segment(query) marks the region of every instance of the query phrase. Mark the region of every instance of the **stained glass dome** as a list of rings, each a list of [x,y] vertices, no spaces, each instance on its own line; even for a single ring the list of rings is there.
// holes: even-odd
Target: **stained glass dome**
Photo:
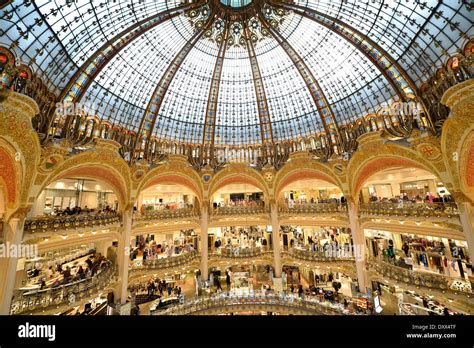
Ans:
[[[375,111],[395,98],[414,99],[422,82],[433,73],[435,68],[460,49],[474,32],[468,5],[462,2],[429,0],[425,1],[319,0],[275,1],[251,0],[167,1],[141,0],[117,1],[19,1],[13,1],[1,9],[1,45],[13,50],[19,59],[38,73],[51,90],[61,99],[89,104],[99,118],[146,136],[184,143],[226,145],[255,144],[281,141],[319,133],[337,133],[338,128]]]
[[[241,8],[249,5],[252,1],[253,0],[220,0],[220,1],[223,5],[228,6],[234,8]]]

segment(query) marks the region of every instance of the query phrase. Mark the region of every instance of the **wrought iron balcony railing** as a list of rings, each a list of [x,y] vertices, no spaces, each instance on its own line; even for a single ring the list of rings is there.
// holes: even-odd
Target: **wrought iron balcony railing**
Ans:
[[[288,256],[294,259],[302,260],[307,261],[326,262],[343,261],[354,261],[355,259],[354,255],[349,252],[333,252],[315,251],[307,250],[296,248],[291,248],[287,251],[283,251],[282,254],[283,257]]]
[[[108,213],[106,214],[102,214],[90,215],[86,214],[65,216],[56,216],[40,217],[26,220],[24,229],[25,233],[55,232],[73,229],[88,228],[98,228],[120,223],[120,215],[116,213]]]
[[[212,254],[211,257],[234,258],[246,258],[262,256],[266,251],[262,248],[258,247],[253,247],[255,248],[220,248],[218,252]]]
[[[367,265],[368,269],[374,271],[379,274],[404,283],[447,291],[451,291],[472,293],[472,288],[469,282],[463,279],[450,277],[439,274],[434,274],[417,271],[400,267],[382,260],[371,257],[368,260]],[[460,287],[458,283],[463,283],[464,286]]]
[[[143,214],[138,213],[134,214],[133,219],[135,222],[154,221],[159,220],[176,219],[196,217],[200,215],[193,209],[189,208],[184,208],[180,209],[165,209],[161,210],[147,211]]]
[[[291,207],[288,206],[281,208],[280,213],[296,214],[321,214],[336,213],[340,213],[347,214],[347,204],[325,203],[308,203],[306,204],[298,204]]]
[[[149,270],[170,268],[185,265],[200,258],[199,252],[195,251],[187,252],[182,254],[175,256],[161,258],[157,259],[135,260],[130,262],[130,269],[132,272],[136,270]]]
[[[112,266],[108,266],[93,277],[74,282],[56,287],[39,290],[24,290],[18,289],[14,291],[14,297],[12,302],[11,315],[27,312],[33,312],[39,310],[43,310],[51,306],[58,306],[68,302],[74,302],[91,295],[96,292],[105,289],[112,281],[115,275],[115,270]]]
[[[362,204],[360,208],[360,214],[365,215],[393,216],[416,217],[426,217],[424,218],[434,217],[443,218],[441,217],[450,218],[459,216],[459,212],[456,203],[370,203],[368,204]]]
[[[248,215],[263,214],[269,213],[268,209],[266,209],[262,206],[230,206],[228,207],[219,207],[212,210],[212,215],[219,216],[244,215]]]
[[[181,304],[170,307],[165,310],[156,310],[151,312],[152,315],[187,315],[195,313],[212,312],[210,311],[223,309],[230,307],[234,307],[237,311],[240,306],[244,307],[246,311],[250,310],[254,305],[257,311],[259,307],[268,306],[285,308],[291,310],[297,310],[299,313],[306,312],[313,315],[341,315],[348,314],[344,309],[343,305],[338,304],[327,301],[320,302],[317,298],[308,297],[302,298],[292,295],[270,293],[272,294],[264,294],[258,291],[252,291],[247,294],[237,295],[230,293],[224,293],[207,297],[197,297],[186,300]]]

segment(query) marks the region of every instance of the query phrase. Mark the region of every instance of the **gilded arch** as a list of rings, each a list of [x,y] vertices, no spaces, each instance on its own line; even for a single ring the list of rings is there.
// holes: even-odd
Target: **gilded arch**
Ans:
[[[202,203],[203,199],[203,187],[199,176],[194,169],[185,166],[179,163],[173,163],[171,162],[166,165],[158,167],[147,173],[139,184],[137,192],[137,197],[139,193],[153,185],[160,183],[172,183],[182,185],[193,191],[200,202]]]
[[[230,184],[239,183],[244,183],[253,185],[261,189],[264,194],[265,198],[269,197],[269,191],[268,186],[263,177],[261,173],[254,169],[249,167],[244,164],[234,163],[236,164],[230,164],[225,168],[217,173],[211,180],[209,184],[208,191],[208,197],[211,197],[216,191],[225,186]]]
[[[100,145],[95,152],[85,152],[72,157],[59,164],[45,179],[38,183],[39,188],[34,193],[35,199],[46,186],[55,181],[70,176],[81,177],[93,179],[101,181],[110,185],[116,194],[121,208],[125,208],[129,199],[131,187],[131,182],[129,166],[117,153],[108,149],[100,148]]]
[[[332,169],[325,164],[307,159],[288,162],[277,174],[275,180],[274,192],[276,197],[280,193],[282,189],[291,183],[304,179],[318,179],[326,181],[329,183],[333,184],[343,191],[342,183]]]
[[[473,165],[474,127],[474,102],[472,96],[474,93],[474,80],[469,80],[450,88],[444,95],[441,102],[451,109],[450,117],[444,122],[441,140],[441,147],[444,157],[444,161],[451,175],[454,185],[455,190],[463,192],[470,200],[474,202],[474,181],[473,176],[474,170]]]
[[[5,197],[8,201],[8,208],[27,204],[29,192],[36,173],[37,164],[39,160],[41,151],[40,145],[38,137],[31,124],[31,118],[39,112],[37,104],[30,98],[24,95],[12,92],[9,92],[8,97],[2,104],[0,115],[0,148],[4,149],[0,165],[6,167],[0,171],[5,182]]]
[[[434,164],[423,157],[421,153],[410,148],[395,144],[384,144],[379,133],[365,134],[359,138],[360,146],[358,150],[351,159],[348,166],[347,171],[349,186],[349,190],[352,197],[357,198],[360,190],[365,181],[372,175],[383,170],[399,167],[423,169],[431,173],[440,179],[443,177],[438,169]]]

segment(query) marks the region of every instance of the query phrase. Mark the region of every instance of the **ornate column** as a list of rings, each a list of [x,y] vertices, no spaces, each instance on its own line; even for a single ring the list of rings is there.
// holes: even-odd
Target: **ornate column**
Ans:
[[[446,166],[451,176],[453,183],[453,188],[449,188],[450,192],[454,199],[458,207],[461,222],[471,258],[473,264],[474,250],[474,171],[472,165],[472,152],[474,148],[474,140],[473,136],[474,128],[474,80],[470,79],[454,86],[448,89],[444,94],[440,102],[450,108],[450,116],[444,123],[442,131],[441,144],[443,154]]]
[[[365,242],[365,237],[362,229],[361,229],[359,221],[358,206],[354,201],[352,197],[348,197],[348,208],[349,220],[351,231],[353,243],[353,250],[355,258],[356,270],[360,292],[366,293],[366,287],[369,285],[368,282],[367,272],[365,266],[366,251]]]
[[[204,201],[201,210],[201,268],[200,266],[201,273],[201,280],[206,282],[209,278],[208,255],[208,234],[209,212],[209,201]]]
[[[10,311],[17,270],[18,257],[10,257],[7,255],[0,257],[0,315],[9,315]],[[4,223],[4,243],[3,250],[7,253],[14,248],[19,251],[21,250],[20,245],[23,239],[24,225],[29,208],[21,208],[9,219],[9,221]]]
[[[118,264],[118,280],[117,297],[116,301],[120,304],[125,304],[127,300],[127,295],[129,266],[130,244],[131,233],[132,227],[133,209],[133,205],[129,205],[123,213],[122,218],[122,222],[121,235],[119,239],[118,246],[117,254]]]
[[[470,263],[474,265],[474,211],[474,207],[469,200],[464,194],[455,192],[453,196],[455,199],[459,212],[459,216],[461,223],[464,235],[467,243],[470,256]]]
[[[282,273],[281,250],[280,230],[280,226],[278,212],[278,204],[273,198],[270,202],[270,208],[272,231],[272,240],[274,259],[274,268],[275,272],[273,282],[274,280],[274,284],[275,292],[281,292],[283,289],[282,278],[281,273]]]

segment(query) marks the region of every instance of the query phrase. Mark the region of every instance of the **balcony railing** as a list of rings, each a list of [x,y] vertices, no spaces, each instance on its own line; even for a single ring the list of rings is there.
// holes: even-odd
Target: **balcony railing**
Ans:
[[[88,214],[65,216],[60,216],[40,217],[27,220],[25,223],[24,231],[27,233],[53,232],[73,229],[103,227],[120,222],[120,216],[116,213],[107,213],[109,214],[86,215]]]
[[[228,207],[219,207],[212,210],[212,215],[219,216],[244,215],[248,215],[263,214],[270,212],[262,206],[230,206]]]
[[[211,255],[215,257],[232,258],[247,258],[260,256],[264,253],[263,249],[259,247],[254,247],[256,248],[220,248],[218,253],[214,253]]]
[[[97,274],[89,279],[85,279],[56,287],[39,290],[24,290],[18,289],[14,291],[14,297],[11,309],[11,314],[18,314],[26,312],[31,312],[39,310],[43,310],[51,306],[58,306],[68,302],[75,302],[98,291],[101,291],[109,285],[115,276],[115,270],[112,266],[108,266]]]
[[[347,205],[343,204],[329,203],[310,203],[306,204],[301,204],[295,205],[291,207],[287,206],[281,209],[281,213],[298,214],[317,214],[340,213],[347,213]]]
[[[130,267],[131,271],[138,270],[149,270],[170,268],[184,265],[189,263],[201,257],[197,251],[192,251],[190,252],[186,252],[180,255],[169,257],[157,259],[147,260],[135,260],[130,262]]]
[[[460,292],[472,293],[472,288],[468,281],[466,280],[441,275],[415,271],[397,266],[381,260],[371,257],[368,261],[367,265],[369,269],[374,271],[379,274],[404,283],[436,289]],[[454,283],[464,283],[465,286],[454,289],[452,287]]]
[[[455,203],[370,203],[368,204],[362,204],[360,208],[360,213],[367,215],[392,216],[417,217],[423,217],[427,218],[434,217],[442,218],[440,217],[450,218],[459,216],[459,212]]]
[[[342,261],[354,261],[355,259],[354,255],[349,252],[334,252],[314,251],[295,248],[291,248],[287,251],[283,251],[281,256],[288,256],[292,258],[307,261],[327,262]]]
[[[135,222],[152,221],[161,220],[174,219],[189,218],[198,216],[198,213],[194,210],[190,208],[183,208],[181,209],[167,209],[152,211],[147,211],[143,214],[138,213],[134,215],[133,219]]]
[[[198,297],[190,299],[181,304],[170,307],[165,310],[156,310],[151,312],[152,315],[188,315],[194,313],[210,312],[214,310],[218,310],[233,307],[237,310],[239,306],[244,307],[246,312],[252,309],[248,306],[255,306],[255,310],[260,310],[263,306],[267,306],[285,308],[289,310],[296,310],[299,312],[307,312],[313,315],[340,315],[349,314],[344,309],[342,305],[325,301],[321,302],[315,298],[310,297],[302,299],[296,296],[284,294],[266,294],[256,291],[252,291],[247,294],[239,295],[239,296],[229,293],[225,293],[208,297]]]

